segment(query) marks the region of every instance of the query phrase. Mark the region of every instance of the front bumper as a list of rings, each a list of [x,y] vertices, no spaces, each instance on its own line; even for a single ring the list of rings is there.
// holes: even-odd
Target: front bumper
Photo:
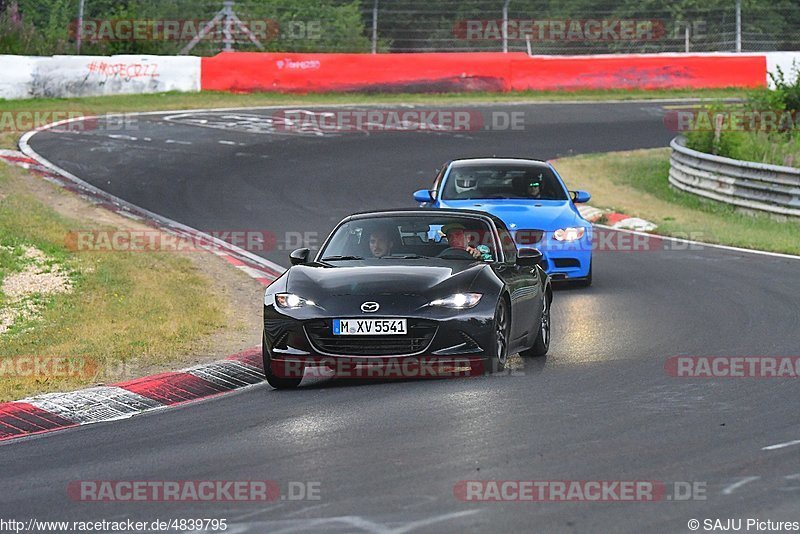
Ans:
[[[493,341],[494,303],[482,304],[472,310],[436,310],[430,315],[382,315],[369,318],[407,318],[410,333],[399,336],[336,336],[324,334],[334,318],[359,318],[346,315],[329,316],[306,312],[297,317],[267,305],[264,310],[264,363],[276,377],[301,378],[310,367],[321,376],[333,376],[341,378],[418,378],[483,374],[487,352]]]
[[[274,375],[283,378],[301,378],[309,376],[323,378],[356,379],[399,379],[444,378],[483,375],[486,364],[483,359],[465,354],[464,356],[434,357],[384,357],[367,359],[343,357],[274,357],[270,359],[270,369]]]
[[[545,262],[545,271],[550,275],[553,280],[574,279],[579,279],[588,277],[591,264],[592,255],[591,251],[548,251],[543,253],[543,259]]]
[[[551,232],[544,233],[542,240],[532,244],[518,243],[519,248],[536,248],[543,253],[543,267],[553,280],[580,279],[588,277],[591,265],[593,246],[592,228],[590,226],[582,238],[572,242],[562,242],[554,239]]]

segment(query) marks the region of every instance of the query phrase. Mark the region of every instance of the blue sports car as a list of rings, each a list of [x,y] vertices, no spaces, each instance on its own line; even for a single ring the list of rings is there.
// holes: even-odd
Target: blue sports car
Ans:
[[[546,162],[526,159],[482,158],[452,160],[438,171],[432,189],[423,189],[414,193],[414,199],[427,207],[473,209],[484,211],[501,218],[511,231],[518,247],[537,248],[543,253],[543,266],[553,280],[568,280],[587,287],[592,281],[592,225],[582,217],[575,204],[589,202],[590,194],[584,191],[568,191],[563,181],[553,166]]]

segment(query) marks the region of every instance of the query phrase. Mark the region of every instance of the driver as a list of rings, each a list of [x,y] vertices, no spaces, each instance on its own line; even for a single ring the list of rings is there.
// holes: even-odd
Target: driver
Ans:
[[[470,174],[456,172],[453,178],[456,192],[460,198],[469,198],[471,194],[477,191],[477,178]]]
[[[385,229],[376,229],[371,232],[369,242],[370,251],[374,257],[381,258],[390,254],[394,245],[390,237],[389,232]]]
[[[469,246],[465,232],[466,228],[460,223],[449,223],[442,227],[442,231],[446,236],[449,247],[464,250],[474,258],[477,259],[481,258],[482,252],[473,247]]]

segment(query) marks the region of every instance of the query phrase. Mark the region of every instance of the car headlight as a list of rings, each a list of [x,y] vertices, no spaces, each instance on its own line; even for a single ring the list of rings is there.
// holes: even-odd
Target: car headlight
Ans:
[[[477,305],[483,294],[475,293],[457,293],[441,299],[437,299],[429,303],[429,306],[437,306],[456,309],[466,309],[471,308]]]
[[[315,304],[313,301],[305,299],[295,294],[287,293],[280,293],[275,295],[275,303],[279,308],[288,309],[295,309],[307,306],[314,306]]]
[[[567,241],[565,242],[575,241],[582,238],[585,234],[585,228],[581,227],[568,227],[566,228],[558,229],[554,232],[553,237],[558,241]]]

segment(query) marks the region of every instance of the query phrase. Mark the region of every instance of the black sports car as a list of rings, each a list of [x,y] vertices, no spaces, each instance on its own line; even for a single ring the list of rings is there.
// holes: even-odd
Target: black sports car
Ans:
[[[536,249],[518,249],[501,219],[486,213],[467,210],[427,210],[416,209],[363,213],[346,217],[328,237],[313,261],[309,249],[298,249],[289,256],[292,266],[266,290],[264,305],[263,360],[267,381],[277,389],[298,387],[307,368],[334,370],[333,376],[400,377],[440,376],[455,373],[495,372],[503,370],[509,354],[520,352],[525,356],[545,355],[549,347],[551,290],[550,279],[540,265],[541,255]]]

